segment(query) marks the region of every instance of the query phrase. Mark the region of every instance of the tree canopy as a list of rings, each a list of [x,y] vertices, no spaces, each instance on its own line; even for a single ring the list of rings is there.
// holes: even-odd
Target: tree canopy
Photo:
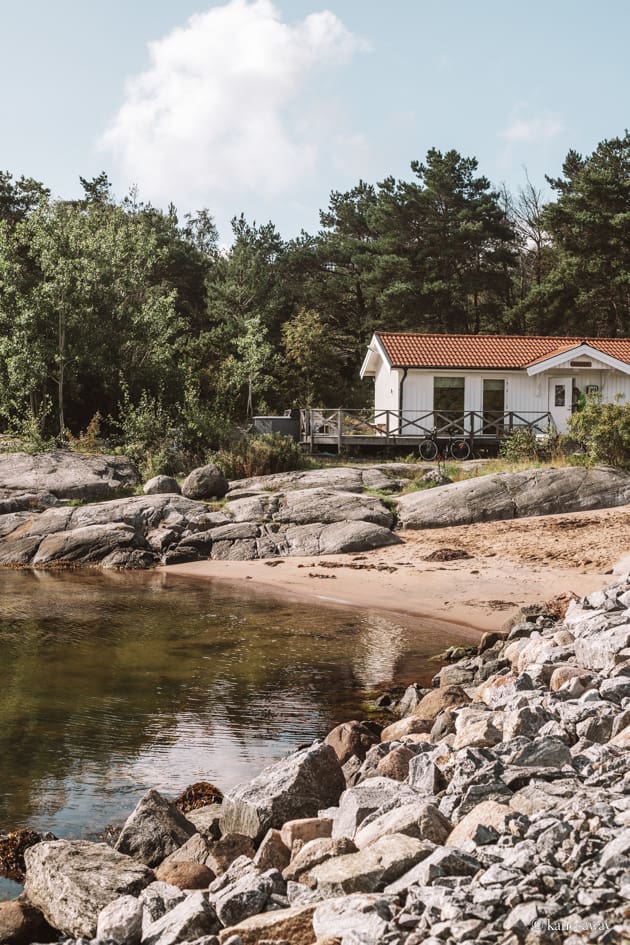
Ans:
[[[542,190],[528,179],[517,195],[491,185],[473,157],[431,148],[423,161],[412,161],[408,178],[358,183],[347,192],[332,192],[318,231],[285,241],[271,222],[257,224],[235,215],[230,247],[221,249],[210,209],[180,219],[174,206],[162,210],[139,200],[136,192],[116,200],[107,174],[81,180],[81,199],[53,199],[44,183],[0,172],[0,424],[6,432],[36,426],[44,436],[77,435],[97,413],[108,436],[150,425],[154,440],[165,429],[173,442],[198,451],[221,445],[235,425],[257,412],[278,412],[297,405],[362,405],[371,393],[358,382],[358,368],[373,329],[427,332],[499,332],[606,335],[630,335],[630,134],[624,136],[601,142],[590,156],[569,151],[559,176],[546,178],[554,198],[545,203]]]

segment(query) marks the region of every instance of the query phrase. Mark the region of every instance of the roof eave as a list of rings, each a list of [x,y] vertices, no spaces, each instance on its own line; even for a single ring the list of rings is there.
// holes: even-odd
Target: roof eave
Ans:
[[[530,364],[527,368],[528,376],[534,376],[554,368],[560,365],[570,358],[586,355],[600,361],[610,367],[630,376],[630,364],[603,352],[589,343],[583,343],[556,354]]]

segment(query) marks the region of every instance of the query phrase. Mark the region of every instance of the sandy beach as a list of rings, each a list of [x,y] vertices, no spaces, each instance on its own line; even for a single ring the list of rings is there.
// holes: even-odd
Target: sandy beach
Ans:
[[[359,555],[339,555],[247,561],[204,561],[165,567],[165,572],[239,584],[247,583],[248,587],[316,600],[427,617],[483,631],[498,629],[521,604],[538,602],[570,590],[582,595],[606,585],[613,569],[630,550],[630,508],[615,509],[487,523],[434,530],[401,532],[403,544]],[[470,557],[450,561],[426,560],[432,553],[445,548],[465,551]]]

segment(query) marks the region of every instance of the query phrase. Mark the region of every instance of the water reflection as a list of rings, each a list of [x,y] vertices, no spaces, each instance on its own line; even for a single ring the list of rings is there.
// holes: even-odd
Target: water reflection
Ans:
[[[436,668],[426,658],[445,647],[444,634],[427,624],[320,604],[288,602],[215,584],[156,574],[124,575],[0,572],[0,830],[27,824],[71,837],[93,831],[125,815],[148,785],[172,794],[196,779],[207,778],[225,789],[257,772],[266,763],[356,713],[367,689],[392,680],[403,682],[430,677]]]

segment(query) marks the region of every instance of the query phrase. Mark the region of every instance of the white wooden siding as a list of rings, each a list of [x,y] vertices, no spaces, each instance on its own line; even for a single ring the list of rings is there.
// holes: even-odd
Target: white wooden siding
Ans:
[[[388,364],[381,360],[375,376],[375,411],[398,410],[398,397],[399,371],[390,369]]]
[[[534,419],[550,410],[550,402],[556,377],[573,377],[580,390],[584,392],[587,385],[598,385],[604,400],[614,402],[616,395],[621,395],[630,403],[630,376],[610,369],[598,362],[590,369],[583,369],[558,366],[554,370],[530,376],[524,371],[467,371],[442,369],[420,370],[409,369],[403,382],[403,370],[390,368],[382,360],[375,374],[375,408],[377,412],[386,410],[399,412],[399,384],[403,383],[403,421],[409,421],[432,411],[434,404],[434,378],[448,376],[465,377],[464,399],[466,412],[481,412],[483,408],[483,382],[484,378],[505,380],[505,410],[520,414],[526,419]],[[413,435],[423,432],[423,428],[410,424],[402,426],[402,434]],[[430,420],[425,420],[423,426],[432,425]]]

